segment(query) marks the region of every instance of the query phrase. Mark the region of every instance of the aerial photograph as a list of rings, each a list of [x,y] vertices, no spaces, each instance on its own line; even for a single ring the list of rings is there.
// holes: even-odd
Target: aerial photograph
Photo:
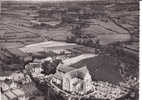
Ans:
[[[0,0],[0,100],[139,100],[139,0]]]

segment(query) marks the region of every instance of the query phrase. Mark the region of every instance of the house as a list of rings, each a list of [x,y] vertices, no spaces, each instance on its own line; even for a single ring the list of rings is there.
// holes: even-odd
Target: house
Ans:
[[[7,98],[7,100],[17,100],[17,98],[15,94],[14,94],[9,90],[4,93]]]
[[[5,91],[9,89],[10,87],[8,84],[4,83],[2,83],[2,91]]]
[[[26,98],[31,98],[29,97],[33,96],[33,93],[37,92],[36,93],[40,91],[36,88],[36,84],[33,82],[28,83],[30,84],[26,84],[21,86],[21,90],[24,91],[25,95]],[[25,99],[25,100],[29,100],[30,99]]]
[[[3,95],[4,100],[6,99],[7,100],[25,100],[25,95],[24,91],[23,91],[20,89],[12,89],[7,91],[3,94],[4,96]]]
[[[10,89],[13,89],[18,87],[17,83],[14,82],[10,80],[5,80],[5,82],[2,82],[2,91],[6,91]]]
[[[24,75],[24,74],[20,72],[16,72],[11,75],[11,79],[14,81],[18,81],[23,80],[25,76]]]
[[[0,94],[1,96],[1,100],[8,100],[8,98],[5,94],[1,93],[3,94]]]
[[[26,70],[27,70],[33,73],[37,73],[37,74],[41,72],[42,71],[41,64],[42,63],[29,63],[29,64],[25,66]]]
[[[17,96],[18,100],[25,100],[26,98],[25,99],[25,94],[23,90],[19,89],[14,89],[10,91]]]

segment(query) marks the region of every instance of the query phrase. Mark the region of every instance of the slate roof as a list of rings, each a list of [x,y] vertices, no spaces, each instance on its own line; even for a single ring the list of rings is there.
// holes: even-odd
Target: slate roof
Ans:
[[[83,55],[78,55],[80,56],[70,58],[63,61],[63,64],[59,64],[58,68],[56,69],[64,73],[66,73],[76,69],[73,65],[72,67],[73,64],[78,62],[84,59],[90,58],[96,56],[93,54],[81,54]],[[80,68],[84,66],[79,66],[81,67],[77,67]]]

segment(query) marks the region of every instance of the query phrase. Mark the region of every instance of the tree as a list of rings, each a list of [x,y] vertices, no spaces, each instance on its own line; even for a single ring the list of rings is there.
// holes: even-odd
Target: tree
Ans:
[[[76,37],[74,36],[67,36],[66,41],[66,42],[71,43],[75,42],[76,41]]]
[[[82,32],[81,31],[81,25],[75,25],[77,26],[73,26],[71,31],[73,35],[74,34],[76,37],[81,37]]]
[[[44,53],[46,54],[44,55],[52,57],[54,57],[58,55],[56,53],[52,51],[49,51]]]
[[[56,72],[57,65],[58,67],[59,63],[62,63],[62,60],[60,59],[56,59],[52,62],[48,61],[44,61],[42,64],[42,68],[43,70],[44,71],[40,72],[46,75],[53,74]]]
[[[43,71],[40,73],[46,74],[44,75],[48,75],[51,69],[50,62],[51,61],[44,61],[44,63],[42,63],[42,67]]]

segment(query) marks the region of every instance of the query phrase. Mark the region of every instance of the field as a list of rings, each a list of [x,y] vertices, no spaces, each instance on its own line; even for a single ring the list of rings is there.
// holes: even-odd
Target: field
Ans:
[[[46,41],[48,42],[43,42],[29,45],[27,45],[21,48],[19,48],[20,50],[26,53],[42,52],[43,52],[47,49],[53,50],[56,49],[57,51],[57,49],[72,48],[76,47],[78,46],[74,43],[68,43],[62,42],[50,41]]]
[[[71,31],[74,26],[81,26],[81,30],[83,33],[81,34],[89,34],[93,35],[99,39],[101,45],[106,45],[120,41],[122,42],[130,40],[131,40],[132,35],[137,36],[138,28],[138,20],[137,22],[138,14],[138,8],[137,3],[127,4],[126,3],[120,4],[104,4],[104,3],[97,5],[94,3],[90,3],[86,4],[86,8],[80,8],[85,5],[84,4],[84,3],[77,2],[79,3],[74,3],[74,1],[71,5],[73,6],[65,5],[62,3],[58,5],[53,3],[53,7],[49,4],[45,7],[46,4],[41,4],[41,9],[38,9],[39,5],[35,3],[36,4],[28,5],[26,2],[25,6],[23,3],[23,8],[25,8],[25,10],[21,8],[18,4],[14,3],[12,3],[7,9],[7,2],[4,2],[2,8],[2,16],[1,23],[5,25],[1,25],[2,29],[5,27],[8,27],[8,29],[5,28],[5,30],[0,30],[2,31],[1,36],[8,32],[9,33],[4,37],[6,37],[8,41],[12,41],[12,42],[16,41],[20,42],[24,44],[29,44],[41,41],[46,41],[51,39],[55,40],[64,41],[66,40],[68,36],[72,36],[73,35]],[[30,23],[34,18],[45,21],[48,19],[47,22],[51,20],[60,20],[61,24],[59,26],[51,28],[45,25],[41,26],[36,26],[39,28],[34,28],[32,24]],[[83,24],[88,26],[84,28]],[[135,8],[133,11],[131,7]],[[9,36],[6,36],[11,34],[11,39],[10,36]],[[72,22],[67,22],[70,20]],[[16,36],[16,39],[13,37]],[[119,8],[122,7],[121,9]],[[29,9],[32,8],[34,9]],[[11,29],[13,30],[8,30]],[[114,37],[116,38],[111,38]]]

